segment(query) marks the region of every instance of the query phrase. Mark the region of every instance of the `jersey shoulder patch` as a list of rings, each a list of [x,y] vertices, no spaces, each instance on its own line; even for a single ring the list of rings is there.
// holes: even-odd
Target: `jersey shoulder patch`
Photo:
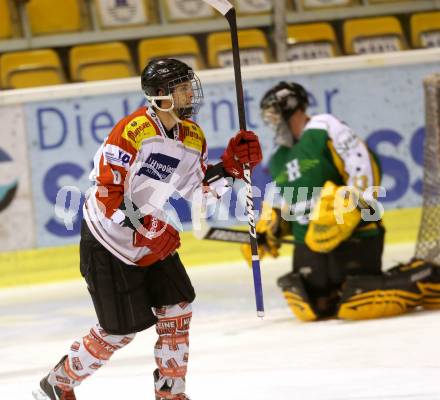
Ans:
[[[202,153],[203,146],[205,139],[204,134],[202,130],[197,124],[193,122],[185,119],[182,123],[182,141],[185,146],[198,151]]]
[[[142,144],[142,141],[146,139],[157,135],[157,132],[155,128],[145,115],[136,116],[129,120],[127,122],[121,136],[125,139],[130,142],[133,147],[137,150],[139,150]]]

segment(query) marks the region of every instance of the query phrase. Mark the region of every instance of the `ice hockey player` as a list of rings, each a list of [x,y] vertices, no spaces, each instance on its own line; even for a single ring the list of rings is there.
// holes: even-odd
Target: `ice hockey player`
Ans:
[[[201,128],[189,118],[197,112],[202,98],[202,87],[193,70],[184,63],[174,59],[158,59],[150,62],[143,71],[141,77],[142,89],[151,106],[139,109],[116,124],[96,154],[91,178],[95,185],[85,203],[80,245],[80,269],[92,298],[98,321],[85,336],[74,341],[67,353],[40,383],[40,387],[33,393],[36,399],[65,400],[75,399],[74,388],[104,365],[116,351],[130,343],[138,332],[154,326],[159,337],[153,350],[157,367],[153,374],[156,399],[189,400],[185,392],[185,380],[189,350],[189,330],[192,313],[191,304],[195,297],[194,289],[176,250],[180,245],[179,233],[175,221],[168,217],[166,202],[176,192],[189,200],[198,190],[215,199],[225,189],[226,177],[243,178],[243,163],[249,163],[252,170],[262,159],[259,141],[252,131],[240,131],[230,140],[222,157],[222,176],[208,187],[203,179],[211,167],[207,163],[207,145]]]
[[[261,217],[257,226],[260,243],[260,255],[277,256],[281,237],[292,234],[295,240],[292,271],[278,279],[278,284],[295,316],[300,320],[309,321],[336,316],[343,319],[364,319],[398,315],[419,305],[422,297],[417,282],[429,275],[432,268],[423,262],[415,262],[393,268],[387,273],[382,273],[382,255],[384,243],[384,232],[374,187],[380,186],[381,177],[380,166],[376,156],[348,125],[328,113],[310,117],[307,113],[309,102],[306,90],[297,83],[280,82],[269,90],[262,98],[260,105],[263,120],[273,128],[277,147],[269,160],[268,167],[273,180],[282,192],[281,204],[264,204]],[[251,254],[249,245],[242,245],[242,251],[248,262]]]

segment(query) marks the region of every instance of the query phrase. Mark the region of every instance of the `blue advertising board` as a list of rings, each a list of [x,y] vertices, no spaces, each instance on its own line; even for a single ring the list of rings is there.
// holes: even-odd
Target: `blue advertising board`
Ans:
[[[305,75],[295,75],[294,79],[306,87],[310,97],[310,114],[332,113],[349,124],[368,144],[378,155],[381,161],[384,175],[383,184],[387,192],[386,197],[381,199],[386,208],[413,207],[421,204],[424,125],[423,77],[440,69],[438,64],[419,64]],[[115,123],[121,118],[145,103],[141,92],[134,92],[109,96],[99,95],[25,104],[26,123],[37,231],[37,246],[51,246],[77,242],[83,195],[89,186],[88,176],[91,170],[93,156]],[[216,163],[228,140],[238,129],[234,81],[220,83],[204,84],[205,100],[197,118],[207,137],[210,161]],[[248,128],[257,132],[263,144],[265,160],[253,173],[253,183],[261,189],[261,196],[257,196],[257,206],[270,179],[265,170],[265,165],[273,148],[271,131],[262,123],[259,114],[259,102],[263,94],[273,85],[281,80],[292,80],[291,76],[279,76],[272,78],[245,80],[245,102]],[[55,206],[57,197],[64,186],[77,187],[78,191],[68,190],[65,194],[65,209],[73,209],[75,214],[71,225],[66,227],[65,221],[59,217]],[[182,199],[174,203],[183,223],[188,222],[190,217],[189,207]],[[232,195],[231,222],[233,218],[236,195]],[[238,203],[242,205],[243,199],[239,198]]]

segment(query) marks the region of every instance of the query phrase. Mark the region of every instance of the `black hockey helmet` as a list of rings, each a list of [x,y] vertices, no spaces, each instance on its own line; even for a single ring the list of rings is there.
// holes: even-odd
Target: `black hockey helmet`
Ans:
[[[286,124],[291,116],[299,109],[305,111],[309,105],[308,95],[304,87],[297,83],[281,81],[265,93],[260,103],[260,108],[263,121],[275,127],[283,120]]]
[[[141,85],[147,99],[153,106],[163,111],[170,111],[174,109],[179,118],[187,118],[197,113],[200,107],[203,97],[203,93],[200,81],[190,66],[183,62],[175,59],[167,58],[162,59],[154,59],[150,61],[144,69],[141,75]],[[192,100],[190,105],[175,105],[172,94],[176,86],[185,82],[190,82],[192,91]],[[160,106],[160,100],[171,100],[172,106],[167,109],[162,109]]]
[[[275,131],[275,143],[281,145],[291,147],[296,141],[290,130],[288,122],[291,116],[299,109],[305,111],[309,105],[308,96],[306,91],[299,83],[282,81],[266,92],[260,102],[260,106],[261,116],[264,122],[270,126]]]

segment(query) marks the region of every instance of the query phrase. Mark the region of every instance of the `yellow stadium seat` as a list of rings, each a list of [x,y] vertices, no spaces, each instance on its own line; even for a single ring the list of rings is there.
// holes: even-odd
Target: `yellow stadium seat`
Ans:
[[[134,76],[135,72],[129,51],[126,45],[120,42],[75,46],[70,51],[70,68],[72,81],[87,81],[123,78]]]
[[[202,69],[205,67],[198,44],[194,37],[187,35],[178,36],[147,39],[141,41],[138,46],[139,62],[139,67],[141,72],[150,59],[166,57],[178,59],[186,63],[194,69],[197,70]]]
[[[1,84],[2,88],[22,88],[40,86],[52,85],[64,83],[65,79],[60,60],[56,52],[51,49],[38,50],[17,52],[3,54],[0,60]]]
[[[322,58],[333,57],[339,55],[339,48],[333,27],[327,23],[311,23],[313,24],[293,25],[287,27],[287,41],[288,45],[287,54],[287,60],[290,61]]]
[[[26,5],[26,12],[31,26],[31,30],[34,35],[40,35],[67,32],[80,31],[84,25],[84,22],[81,17],[81,0],[30,0]]]
[[[412,45],[417,48],[440,47],[440,10],[435,12],[420,13],[412,15],[410,20],[411,30]]]
[[[122,0],[117,1],[99,0],[94,0],[100,23],[101,28],[108,29],[149,24],[153,19],[152,6],[149,0]]]
[[[12,37],[13,35],[12,17],[10,8],[8,0],[0,0],[0,39],[4,39]]]
[[[349,54],[361,54],[382,53],[392,51],[399,51],[407,48],[406,42],[400,22],[396,17],[389,16],[383,17],[346,20],[343,25],[345,53]]]
[[[303,9],[307,10],[326,9],[340,7],[347,7],[352,6],[356,4],[360,4],[358,0],[301,0],[301,4]]]
[[[195,20],[210,18],[216,17],[216,11],[208,4],[202,0],[193,0],[189,1],[183,0],[161,0],[159,1],[164,2],[166,19],[171,22],[195,22]]]
[[[242,30],[238,32],[238,38],[240,50],[240,59],[242,65],[253,65],[266,63],[270,61],[268,42],[263,32],[257,29],[250,29],[248,30]],[[208,35],[207,42],[208,58],[210,67],[225,67],[232,66],[232,48],[230,32],[221,32],[217,33],[212,33]]]

